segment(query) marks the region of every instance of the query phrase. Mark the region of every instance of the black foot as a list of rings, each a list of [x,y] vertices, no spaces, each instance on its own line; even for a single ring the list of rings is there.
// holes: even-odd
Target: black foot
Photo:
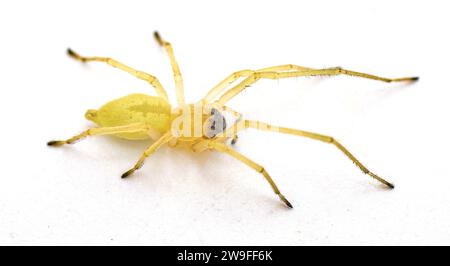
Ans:
[[[63,141],[51,141],[47,142],[47,145],[50,146],[61,146],[65,144],[65,142]]]
[[[135,170],[133,169],[131,169],[126,172],[122,174],[121,178],[125,178],[132,174]]]
[[[154,31],[154,37],[156,41],[157,41],[159,45],[163,46],[164,43],[158,31]]]

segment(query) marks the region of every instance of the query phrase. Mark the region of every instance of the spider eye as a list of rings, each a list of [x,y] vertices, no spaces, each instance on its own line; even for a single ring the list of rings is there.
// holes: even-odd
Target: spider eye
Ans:
[[[206,123],[205,134],[208,138],[212,138],[221,133],[225,130],[226,126],[226,121],[224,116],[216,109],[212,109],[211,111],[211,115],[208,119]]]

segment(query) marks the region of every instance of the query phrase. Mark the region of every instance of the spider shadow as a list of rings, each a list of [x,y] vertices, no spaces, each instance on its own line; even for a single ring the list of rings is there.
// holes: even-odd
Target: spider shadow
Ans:
[[[183,191],[185,188],[187,194],[190,186],[194,186],[196,191],[200,193],[203,201],[208,203],[209,207],[214,211],[218,210],[225,211],[229,217],[236,217],[231,215],[238,207],[239,209],[246,208],[253,209],[256,205],[264,211],[271,210],[285,210],[287,209],[268,188],[267,191],[255,190],[248,186],[242,184],[241,180],[245,177],[253,178],[256,173],[223,154],[212,151],[207,151],[195,153],[188,149],[184,148],[172,148],[166,145],[149,157],[142,168],[126,179],[126,181],[143,187],[151,193],[174,193],[175,190]],[[110,137],[109,141],[120,150],[128,150],[127,154],[136,153],[140,154],[153,141],[129,141]],[[233,162],[233,166],[242,168],[242,174],[235,176],[236,171],[227,171],[230,160]],[[186,209],[190,205],[189,201],[186,201]],[[265,185],[262,179],[261,188]],[[171,189],[172,186],[177,186],[177,189]],[[155,167],[158,167],[158,171],[154,172]],[[195,203],[198,199],[193,199]],[[201,210],[197,210],[200,215]]]

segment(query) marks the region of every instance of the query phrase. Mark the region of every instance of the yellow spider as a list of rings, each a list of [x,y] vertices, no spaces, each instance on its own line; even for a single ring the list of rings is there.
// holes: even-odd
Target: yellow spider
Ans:
[[[270,176],[262,166],[236,151],[226,144],[226,140],[231,138],[233,145],[237,139],[237,132],[243,129],[251,128],[301,136],[331,144],[339,149],[364,172],[390,188],[394,188],[394,185],[370,171],[362,164],[340,143],[330,136],[300,130],[270,125],[262,122],[242,119],[241,114],[225,106],[227,102],[248,87],[260,79],[278,79],[308,76],[328,76],[341,74],[388,82],[417,81],[419,77],[410,77],[391,79],[344,69],[339,67],[322,69],[308,68],[290,64],[271,67],[255,70],[243,70],[232,73],[212,89],[197,103],[185,104],[183,80],[170,43],[161,38],[159,34],[155,31],[154,36],[157,42],[165,48],[171,63],[175,82],[177,101],[177,107],[172,109],[165,90],[156,77],[141,71],[136,70],[111,58],[105,57],[84,57],[69,49],[67,51],[69,56],[82,62],[96,61],[105,63],[111,66],[127,72],[138,78],[148,82],[155,88],[158,96],[151,96],[143,94],[133,94],[108,102],[99,109],[86,111],[85,117],[98,125],[66,140],[49,141],[48,146],[60,146],[73,143],[88,136],[101,135],[111,135],[125,139],[134,140],[151,138],[155,141],[147,148],[134,166],[122,175],[122,179],[127,177],[142,166],[146,158],[163,145],[167,144],[172,147],[187,146],[195,152],[200,152],[206,150],[214,150],[225,153],[239,160],[264,176],[267,181],[283,203],[292,208],[291,204],[280,191]],[[236,118],[232,125],[227,126],[224,119],[225,112],[232,114]],[[231,87],[241,77],[242,81]]]

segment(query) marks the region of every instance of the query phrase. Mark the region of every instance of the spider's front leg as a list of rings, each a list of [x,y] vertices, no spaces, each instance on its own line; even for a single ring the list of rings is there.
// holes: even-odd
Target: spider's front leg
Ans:
[[[387,78],[365,73],[348,70],[340,67],[334,67],[336,68],[318,69],[299,70],[291,71],[257,71],[246,78],[238,84],[227,91],[221,95],[217,102],[218,105],[223,105],[233,98],[239,94],[248,87],[255,83],[261,79],[270,79],[277,80],[287,78],[303,77],[314,76],[331,76],[344,75],[369,79],[386,82],[388,83],[393,82],[414,82],[420,79],[416,77]]]
[[[155,152],[158,149],[165,144],[170,141],[173,137],[170,132],[167,132],[155,142],[146,149],[137,162],[131,169],[122,174],[121,178],[125,178],[132,174],[137,170],[143,166],[145,159]]]
[[[211,102],[217,96],[222,94],[216,102],[219,105],[223,105],[244,90],[261,79],[280,79],[297,77],[318,76],[328,76],[345,75],[387,82],[413,82],[418,80],[420,78],[416,77],[387,78],[365,73],[344,69],[339,67],[320,69],[309,68],[290,64],[283,65],[259,69],[260,70],[243,70],[235,72],[229,76],[209,91],[207,95],[202,100],[202,102],[207,103]],[[229,86],[240,78],[245,78],[236,85],[225,91]]]

